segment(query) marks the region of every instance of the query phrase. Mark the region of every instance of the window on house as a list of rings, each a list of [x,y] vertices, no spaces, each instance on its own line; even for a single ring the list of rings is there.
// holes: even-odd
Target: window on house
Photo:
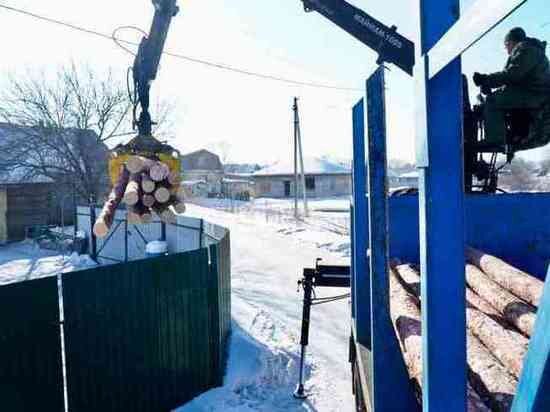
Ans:
[[[313,177],[306,177],[305,184],[306,182],[306,189],[309,190],[315,190],[315,178]]]

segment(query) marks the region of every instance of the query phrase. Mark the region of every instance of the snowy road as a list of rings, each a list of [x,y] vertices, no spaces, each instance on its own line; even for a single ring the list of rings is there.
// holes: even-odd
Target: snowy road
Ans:
[[[308,231],[307,227],[296,228],[294,223],[268,224],[251,216],[236,215],[216,210],[190,205],[188,214],[227,227],[231,230],[232,264],[232,311],[234,327],[227,374],[224,387],[210,391],[178,411],[181,412],[224,411],[352,411],[351,379],[348,358],[349,320],[349,300],[313,307],[308,357],[306,389],[311,396],[304,402],[295,400],[291,395],[297,382],[302,295],[297,293],[297,282],[303,268],[313,266],[317,257],[322,257],[326,263],[347,264],[347,260],[329,252],[331,244],[347,244],[347,239],[330,231]],[[324,289],[318,291],[319,297],[345,293],[342,289]]]

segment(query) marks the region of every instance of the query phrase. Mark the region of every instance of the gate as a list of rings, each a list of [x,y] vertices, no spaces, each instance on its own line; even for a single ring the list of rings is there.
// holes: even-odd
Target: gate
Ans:
[[[44,410],[56,412],[64,412],[62,361],[60,335],[57,276],[1,286],[0,291],[0,394],[1,409],[7,411],[22,412]]]

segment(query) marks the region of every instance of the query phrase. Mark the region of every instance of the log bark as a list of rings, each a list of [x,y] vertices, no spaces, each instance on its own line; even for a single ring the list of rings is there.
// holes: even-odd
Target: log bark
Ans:
[[[126,166],[130,173],[136,174],[148,171],[155,165],[156,161],[142,156],[132,156],[127,159]]]
[[[173,224],[177,223],[177,216],[172,209],[168,205],[162,204],[164,205],[156,205],[152,208],[162,221],[166,223]]]
[[[170,185],[173,186],[179,186],[181,182],[181,176],[179,172],[172,172],[168,175],[167,179]]]
[[[94,234],[98,237],[103,237],[107,235],[112,225],[116,210],[122,200],[129,181],[130,175],[127,169],[123,166],[119,176],[118,180],[112,189],[108,198],[101,212],[94,225],[93,230]]]
[[[535,310],[532,306],[524,302],[503,288],[475,266],[468,264],[466,266],[466,277],[468,285],[480,296],[488,302],[500,312],[504,317],[508,321],[526,335],[531,336],[534,329],[534,325],[536,317]]]
[[[471,306],[488,315],[498,322],[502,324],[507,323],[502,317],[502,316],[494,307],[468,287],[466,289],[466,297],[467,301]]]
[[[467,357],[468,361],[470,382],[477,393],[487,400],[493,411],[504,412],[510,412],[517,385],[517,380],[508,373],[505,368],[472,333],[468,330],[467,341]]]
[[[497,322],[491,317],[481,311],[478,306],[487,306],[496,314],[496,310],[489,305],[484,303],[481,298],[468,289],[466,290],[471,292],[467,295],[467,307],[466,311],[467,319],[467,327],[489,350],[515,377],[520,377],[524,356],[527,350],[528,340],[522,335],[516,332],[506,329],[501,322]],[[395,268],[406,289],[418,297],[420,293],[420,275],[416,269],[409,265],[400,265]],[[474,305],[470,299],[479,305]]]
[[[128,207],[128,211],[127,216],[128,223],[135,224],[144,224],[152,222],[152,215],[149,208],[140,202],[135,205]]]
[[[498,258],[484,253],[478,250],[471,248],[467,248],[466,253],[468,260],[480,269],[491,279],[518,297],[524,300],[534,306],[538,308],[543,291],[544,283],[540,280],[510,265]]]
[[[471,333],[479,339],[485,346],[507,369],[515,378],[520,378],[524,357],[527,351],[528,341],[524,336],[516,332],[506,329],[500,324],[475,308],[470,307],[466,309],[467,321],[467,326]]]
[[[390,312],[393,324],[400,344],[402,349],[406,365],[409,372],[409,376],[413,379],[418,387],[422,388],[422,355],[421,322],[420,311],[417,306],[417,301],[415,297],[408,292],[400,282],[394,270],[390,270]],[[490,412],[490,410],[484,403],[476,391],[468,384],[467,389],[467,412]]]
[[[132,206],[137,204],[140,200],[140,192],[141,174],[131,174],[130,179],[127,185],[124,196],[123,200],[128,206]]]

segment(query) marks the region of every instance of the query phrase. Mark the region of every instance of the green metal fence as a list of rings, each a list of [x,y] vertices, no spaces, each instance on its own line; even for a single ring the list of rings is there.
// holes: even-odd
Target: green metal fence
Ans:
[[[96,268],[62,275],[63,330],[65,353],[68,411],[168,411],[185,403],[205,391],[222,384],[230,325],[230,234],[224,230],[224,236],[208,247],[188,252]],[[31,410],[63,411],[63,384],[57,279],[50,278],[0,287],[0,362],[0,395],[15,391],[19,405],[7,410],[16,412]]]
[[[47,410],[57,412],[63,411],[63,381],[61,355],[57,277],[54,277],[7,285],[0,287],[0,410],[10,412]]]

